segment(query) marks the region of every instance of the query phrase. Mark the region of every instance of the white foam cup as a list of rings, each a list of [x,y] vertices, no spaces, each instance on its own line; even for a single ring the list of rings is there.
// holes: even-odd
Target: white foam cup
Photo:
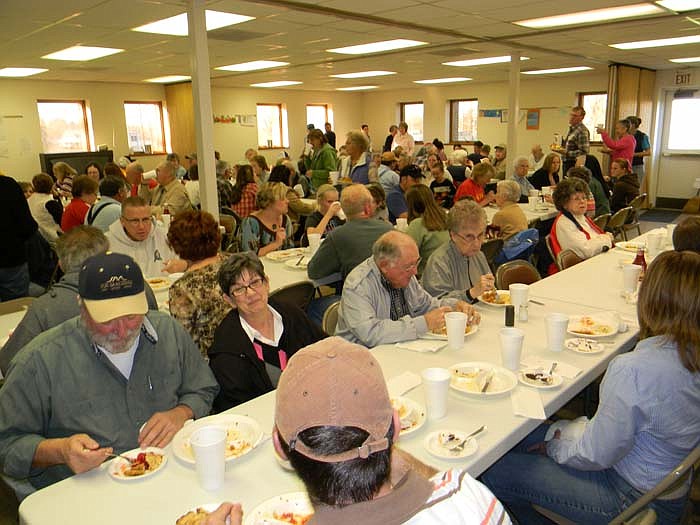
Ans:
[[[398,230],[403,232],[407,230],[408,226],[408,222],[407,218],[397,218],[396,221],[396,225]]]
[[[424,389],[426,404],[427,415],[428,419],[434,420],[443,418],[447,413],[447,404],[449,385],[451,376],[449,370],[442,368],[427,368],[422,371],[422,378]]]
[[[307,235],[310,249],[313,255],[318,249],[320,245],[321,241],[321,234],[317,233],[310,233]]]
[[[526,305],[528,301],[529,289],[529,285],[519,283],[509,284],[509,290],[511,302],[515,307],[517,317],[519,308],[522,305]]]
[[[463,348],[465,337],[465,332],[467,321],[467,315],[462,312],[449,312],[445,314],[446,328],[449,348],[457,350]]]
[[[509,370],[516,371],[520,368],[520,363],[524,338],[524,332],[518,328],[506,327],[499,330],[499,335],[502,365]]]
[[[339,177],[339,171],[330,171],[329,174],[330,179],[332,184],[335,185],[338,183]]]
[[[539,197],[535,196],[529,196],[528,199],[529,207],[534,210],[539,202]]]
[[[171,222],[171,215],[165,213],[161,215],[161,220],[165,229],[168,230]]]
[[[224,482],[225,463],[226,429],[218,426],[205,426],[193,432],[190,441],[194,455],[197,474],[200,485],[204,490],[211,491],[215,491],[221,488]]]
[[[558,313],[551,313],[545,316],[545,321],[547,340],[547,346],[548,350],[557,352],[562,350],[569,322],[569,318],[566,314]]]
[[[623,291],[629,293],[634,293],[637,289],[639,278],[642,268],[640,265],[629,264],[625,264],[622,269],[623,273]]]

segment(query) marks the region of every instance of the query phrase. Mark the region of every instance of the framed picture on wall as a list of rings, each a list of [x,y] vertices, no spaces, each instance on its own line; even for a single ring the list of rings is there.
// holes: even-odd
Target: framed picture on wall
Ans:
[[[539,130],[540,126],[540,109],[528,109],[526,119],[526,130]]]

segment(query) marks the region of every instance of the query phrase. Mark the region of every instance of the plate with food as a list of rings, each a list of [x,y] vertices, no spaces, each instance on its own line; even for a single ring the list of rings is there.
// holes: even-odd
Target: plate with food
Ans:
[[[155,447],[148,447],[144,449],[137,448],[123,453],[118,457],[109,462],[108,471],[110,475],[115,479],[122,480],[133,480],[146,478],[154,474],[163,468],[167,461],[167,456],[165,450]]]
[[[451,373],[450,387],[460,392],[471,395],[478,396],[493,396],[503,394],[509,392],[514,389],[518,382],[516,375],[511,371],[502,367],[486,362],[465,362],[458,363],[450,367]]]
[[[511,304],[510,292],[507,290],[490,290],[477,297],[479,301],[485,304],[496,307],[504,307]]]
[[[579,316],[571,318],[568,325],[567,332],[576,336],[584,336],[587,338],[598,338],[611,336],[617,334],[619,323],[609,318],[600,318],[592,316]]]
[[[288,267],[297,270],[306,270],[310,260],[312,258],[304,255],[300,255],[299,257],[292,259],[286,260],[284,264]]]
[[[557,374],[553,373],[549,374],[546,370],[539,368],[520,370],[518,376],[520,383],[531,387],[543,389],[551,389],[559,387],[563,383],[563,378]]]
[[[173,451],[176,457],[186,463],[194,465],[195,461],[190,439],[194,431],[205,426],[219,426],[225,428],[227,433],[225,455],[228,463],[252,451],[262,439],[263,433],[261,428],[257,421],[250,417],[234,414],[221,414],[202,418],[185,426],[173,437]]]
[[[645,243],[641,242],[625,241],[620,242],[616,242],[615,247],[625,251],[632,252],[637,252],[640,248],[646,251],[646,247]]]
[[[167,277],[150,277],[145,279],[153,291],[160,291],[168,289],[171,285],[173,281],[172,281]]]
[[[570,338],[565,340],[565,347],[569,350],[582,354],[595,354],[603,352],[604,348],[604,345],[592,339],[582,338]]]
[[[220,505],[219,503],[214,503],[212,504],[204,504],[197,507],[180,516],[176,521],[176,525],[204,525],[209,515],[217,509]]]
[[[391,399],[392,406],[398,413],[401,424],[401,429],[400,434],[403,436],[410,434],[421,428],[425,424],[426,418],[426,412],[424,407],[417,402],[405,397],[398,396]]]
[[[314,512],[313,508],[306,492],[294,492],[271,498],[261,503],[251,511],[245,513],[244,521],[244,525],[305,525],[311,518]]]
[[[292,248],[290,249],[282,250],[278,250],[267,253],[265,257],[271,261],[282,262],[288,259],[296,258],[298,260],[302,256],[306,254],[305,248]]]
[[[426,438],[424,444],[427,451],[436,456],[443,459],[461,459],[472,455],[478,451],[478,441],[472,437],[468,437],[468,433],[460,430],[439,430],[429,434]]]
[[[442,328],[436,331],[430,331],[422,335],[421,338],[430,339],[436,339],[443,340],[447,341],[447,329],[445,325]],[[466,325],[465,330],[465,336],[469,336],[474,334],[479,330],[479,325]]]

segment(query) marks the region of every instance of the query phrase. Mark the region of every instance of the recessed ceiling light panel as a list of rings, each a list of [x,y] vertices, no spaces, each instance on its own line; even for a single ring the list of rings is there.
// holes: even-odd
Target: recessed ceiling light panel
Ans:
[[[48,71],[48,69],[40,68],[34,68],[12,67],[8,67],[0,69],[0,77],[26,77],[34,75]]]
[[[169,76],[165,76],[147,79],[146,78],[145,82],[158,83],[169,83],[185,81],[192,79],[190,76],[180,75],[171,75]]]
[[[434,84],[451,83],[462,82],[472,80],[472,78],[464,77],[452,77],[448,78],[442,78],[419,80],[413,81],[413,83],[422,84]]]
[[[265,60],[256,60],[258,61],[253,61],[217,67],[216,70],[221,70],[238,72],[242,72],[265,69],[276,67],[280,67],[289,65],[288,62],[273,61]]]
[[[612,44],[608,45],[611,47],[624,50],[649,48],[669,46],[689,44],[700,43],[700,35],[690,35],[692,36],[679,37],[660,39]]]
[[[525,27],[536,29],[586,24],[590,23],[636,17],[654,14],[663,13],[664,10],[652,4],[644,3],[631,5],[614,7],[579,12],[532,19],[517,21],[512,23]]]
[[[569,67],[549,69],[528,71],[522,71],[521,74],[532,75],[553,74],[560,73],[564,73],[590,70],[593,68],[586,66],[577,66],[575,67]]]
[[[510,54],[505,56],[489,57],[456,61],[441,63],[444,65],[459,67],[468,67],[486,65],[504,63],[509,63],[511,60]],[[521,57],[520,61],[529,60],[529,57]]]
[[[78,45],[43,56],[42,58],[46,59],[72,61],[87,61],[96,59],[125,51],[123,49],[100,47],[82,46]]]
[[[140,26],[132,29],[133,31],[178,36],[188,36],[188,17],[186,12],[181,14]],[[252,20],[256,17],[249,16],[217,11],[205,10],[206,30],[209,31]]]
[[[337,88],[338,91],[356,91],[369,90],[378,88],[378,86],[374,85],[369,85],[365,86],[358,86],[341,88]]]
[[[302,84],[302,81],[274,81],[272,82],[257,83],[249,85],[252,87],[260,87],[267,88],[282,87]]]
[[[700,0],[663,0],[655,2],[658,4],[668,9],[678,12],[688,11],[693,10],[700,9]]]
[[[424,45],[427,45],[427,42],[403,39],[396,39],[392,40],[384,41],[345,47],[341,48],[327,49],[328,52],[344,54],[350,54],[354,55],[375,53]]]
[[[670,59],[670,62],[677,63],[687,63],[700,62],[700,57],[687,57],[689,58],[684,58]]]
[[[392,75],[396,74],[396,72],[388,71],[377,70],[375,71],[368,71],[351,73],[331,75],[330,76],[335,78],[350,79],[358,78],[375,77],[381,76]]]

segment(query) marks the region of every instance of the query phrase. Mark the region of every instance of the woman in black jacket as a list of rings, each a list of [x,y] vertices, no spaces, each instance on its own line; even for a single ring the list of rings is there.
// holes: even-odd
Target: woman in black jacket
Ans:
[[[269,282],[259,258],[252,252],[235,253],[221,264],[217,279],[226,299],[234,308],[223,320],[215,332],[214,341],[208,352],[211,368],[221,388],[214,402],[214,412],[220,412],[266,393],[276,388],[278,380],[290,357],[300,349],[326,337],[325,333],[308,318],[305,313],[296,306],[268,299]]]

